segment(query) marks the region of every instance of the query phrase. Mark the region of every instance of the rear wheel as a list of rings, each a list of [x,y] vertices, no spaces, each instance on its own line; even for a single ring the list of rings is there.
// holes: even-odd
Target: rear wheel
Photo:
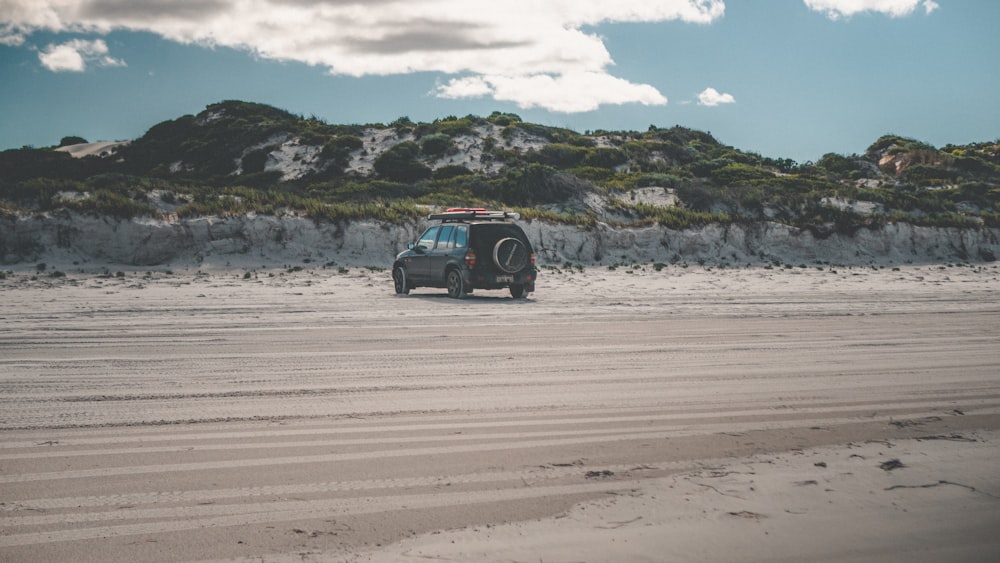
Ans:
[[[396,294],[408,294],[410,290],[406,276],[405,270],[400,266],[393,267],[392,277]]]
[[[463,280],[460,272],[456,269],[452,269],[447,272],[446,283],[447,289],[449,297],[459,299],[465,296],[464,288],[464,280]]]
[[[509,290],[512,297],[516,299],[519,299],[527,296],[524,285],[516,284],[509,286]]]

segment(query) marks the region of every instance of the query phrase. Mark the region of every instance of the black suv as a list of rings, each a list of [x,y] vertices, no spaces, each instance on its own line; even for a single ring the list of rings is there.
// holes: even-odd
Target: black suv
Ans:
[[[452,208],[443,213],[433,214],[427,218],[441,222],[431,226],[422,234],[417,242],[408,244],[408,248],[397,256],[393,266],[392,274],[396,294],[406,294],[416,287],[432,287],[447,288],[449,297],[461,298],[475,289],[497,289],[508,288],[513,298],[521,298],[533,291],[537,275],[534,251],[523,230],[511,221],[519,218],[519,214],[475,208]]]

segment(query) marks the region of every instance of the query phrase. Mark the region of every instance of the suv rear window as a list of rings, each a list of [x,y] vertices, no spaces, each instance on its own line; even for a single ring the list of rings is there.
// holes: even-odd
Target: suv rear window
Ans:
[[[526,242],[526,238],[520,227],[510,223],[481,223],[474,225],[474,238],[479,239],[485,238],[495,242],[503,238],[513,237]]]

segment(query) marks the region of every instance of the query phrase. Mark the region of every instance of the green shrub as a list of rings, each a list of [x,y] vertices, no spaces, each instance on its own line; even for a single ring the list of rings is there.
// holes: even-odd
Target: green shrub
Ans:
[[[363,141],[358,137],[354,135],[339,135],[328,140],[323,146],[322,156],[326,158],[339,158],[348,155],[352,152],[363,148]]]
[[[468,118],[459,119],[451,116],[442,120],[434,122],[434,127],[438,133],[450,137],[462,135],[471,135],[474,133],[472,120]]]
[[[472,175],[474,173],[464,166],[454,165],[448,165],[435,169],[432,174],[432,178],[435,180],[444,180],[464,176]]]
[[[506,139],[513,135],[514,129],[518,129],[532,136],[551,141],[554,141],[555,129],[531,123],[521,122],[519,121],[506,128],[502,134]]]
[[[419,152],[419,146],[410,140],[396,145],[379,155],[374,162],[374,169],[381,176],[393,181],[404,182],[415,182],[430,178],[432,173],[431,169],[416,159]]]
[[[756,180],[769,179],[774,177],[774,174],[767,170],[759,167],[738,163],[734,163],[709,171],[709,177],[715,184],[724,186],[731,185],[747,184]]]
[[[249,187],[258,188],[272,188],[281,182],[283,174],[280,170],[271,170],[248,174],[244,174],[237,177],[233,177],[232,181]]]
[[[712,224],[727,224],[732,222],[731,216],[725,213],[710,213],[675,207],[665,207],[642,204],[636,204],[632,207],[641,219],[654,221],[658,224],[674,230],[680,230]]]
[[[564,212],[559,213],[534,207],[526,208],[515,208],[524,220],[538,220],[558,224],[563,224],[587,228],[591,228],[597,224],[597,218],[589,214],[579,214]]]
[[[699,159],[684,167],[695,177],[704,178],[708,178],[716,171],[732,164],[732,161],[721,159]]]
[[[543,147],[537,154],[537,161],[540,163],[562,169],[575,167],[581,165],[588,154],[588,149],[572,145],[561,143],[551,143]]]
[[[692,183],[678,188],[677,193],[678,197],[685,207],[691,210],[706,212],[711,211],[715,203],[719,200],[718,191],[702,184],[696,184]]]
[[[134,200],[123,195],[106,189],[96,190],[89,198],[64,202],[65,207],[98,217],[104,215],[122,219],[144,216],[158,217],[159,213],[147,203]]]
[[[72,146],[72,145],[88,143],[87,139],[77,136],[66,136],[61,139],[58,147]]]
[[[52,209],[56,204],[54,197],[61,191],[78,192],[85,192],[85,187],[78,181],[40,177],[17,182],[5,183],[0,178],[0,199],[35,208],[43,211]]]
[[[675,175],[659,173],[649,173],[640,175],[636,180],[635,187],[649,187],[653,186],[668,187],[676,187],[682,183],[683,179]]]
[[[433,157],[439,157],[443,155],[454,146],[451,139],[448,135],[440,133],[437,133],[425,136],[420,139],[420,151],[424,154]]]
[[[243,174],[250,174],[264,171],[268,156],[274,150],[275,146],[268,146],[248,152],[242,159],[242,168]]]
[[[615,171],[605,168],[586,166],[568,169],[566,172],[584,180],[595,182],[608,182],[616,177]]]
[[[423,187],[401,182],[381,180],[370,180],[366,181],[348,181],[331,189],[328,195],[338,202],[348,202],[367,203],[375,200],[416,197],[425,193],[425,189]]]
[[[1000,174],[1000,167],[987,161],[983,158],[977,155],[958,157],[954,159],[954,165],[958,172],[975,177],[986,178],[997,178]]]
[[[487,121],[501,127],[507,127],[513,124],[520,123],[522,120],[520,116],[510,113],[502,113],[498,111],[494,111],[490,116],[486,118]]]
[[[588,167],[607,168],[614,168],[626,163],[628,159],[627,155],[621,150],[616,148],[599,147],[588,151],[584,158],[583,164]]]
[[[499,198],[502,202],[514,205],[530,205],[548,203],[554,203],[564,201],[586,190],[588,184],[571,174],[559,173],[554,167],[538,164],[530,164],[522,168],[508,169],[502,180],[503,191]]]
[[[826,153],[816,164],[816,165],[835,175],[845,178],[850,176],[854,172],[860,171],[865,168],[863,162],[856,158],[850,158],[833,153]]]
[[[63,180],[81,180],[91,175],[106,171],[113,163],[108,159],[82,159],[74,158],[65,152],[27,148],[4,151],[0,152],[0,181],[7,182],[14,182],[40,178],[45,178]]]

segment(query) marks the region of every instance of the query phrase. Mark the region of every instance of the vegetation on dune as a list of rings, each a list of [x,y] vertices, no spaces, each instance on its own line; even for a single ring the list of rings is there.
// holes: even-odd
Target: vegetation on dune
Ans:
[[[296,214],[326,221],[371,218],[395,223],[425,215],[427,205],[517,207],[526,219],[590,226],[599,220],[635,225],[658,224],[677,229],[716,224],[774,221],[809,230],[819,236],[879,228],[893,222],[965,228],[1000,227],[1000,141],[939,148],[891,133],[878,139],[861,155],[826,154],[815,163],[765,157],[724,145],[709,134],[680,126],[634,131],[578,132],[523,122],[516,114],[495,112],[489,116],[446,117],[430,123],[416,123],[404,116],[389,124],[333,125],[261,104],[227,101],[208,106],[203,112],[160,123],[110,156],[77,158],[50,148],[26,148],[0,152],[0,213],[8,215],[68,208],[83,213],[116,217],[269,214]],[[638,191],[656,189],[673,197],[670,205],[635,199]],[[603,216],[583,203],[596,198],[603,202]],[[60,147],[85,142],[82,137],[67,136]],[[290,162],[302,170],[292,177],[286,173]]]

